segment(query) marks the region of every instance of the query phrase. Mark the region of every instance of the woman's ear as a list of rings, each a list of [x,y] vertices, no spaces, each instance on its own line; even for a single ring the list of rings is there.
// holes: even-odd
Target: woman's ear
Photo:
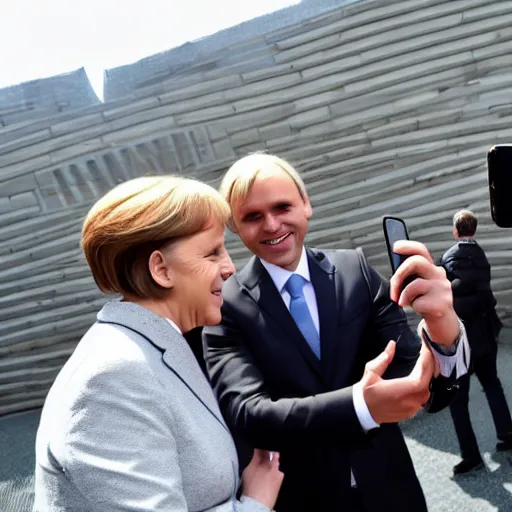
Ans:
[[[163,288],[170,289],[173,287],[173,274],[168,257],[166,257],[164,253],[159,250],[157,250],[150,254],[148,265],[149,270],[154,281]]]

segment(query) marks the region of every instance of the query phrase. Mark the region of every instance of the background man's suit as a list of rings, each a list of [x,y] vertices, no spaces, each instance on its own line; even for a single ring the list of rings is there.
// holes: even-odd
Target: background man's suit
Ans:
[[[281,452],[281,465],[285,478],[276,507],[279,511],[353,510],[350,473],[352,468],[366,510],[391,510],[395,512],[426,511],[425,501],[401,432],[396,424],[387,424],[365,434],[353,408],[352,385],[361,379],[366,362],[377,356],[391,339],[399,338],[395,358],[385,374],[386,378],[409,375],[419,354],[420,342],[408,327],[403,311],[390,300],[388,283],[377,274],[356,251],[308,251],[309,269],[318,304],[322,358],[316,358],[298,328],[269,275],[258,258],[253,257],[244,269],[230,278],[223,287],[223,321],[219,326],[204,328],[205,353],[211,379],[223,412],[231,426],[249,445]]]
[[[495,311],[496,300],[492,292],[490,284],[491,277],[490,266],[483,250],[474,240],[460,240],[443,255],[441,264],[447,272],[447,277],[451,280],[454,299],[454,308],[457,314],[464,322],[472,354],[472,368],[482,384],[492,413],[498,439],[512,439],[512,421],[501,383],[497,374],[497,345],[496,338],[501,324]],[[461,450],[462,459],[477,461],[481,459],[475,435],[471,425],[468,408],[470,379],[469,374],[460,379],[460,391],[450,408]]]

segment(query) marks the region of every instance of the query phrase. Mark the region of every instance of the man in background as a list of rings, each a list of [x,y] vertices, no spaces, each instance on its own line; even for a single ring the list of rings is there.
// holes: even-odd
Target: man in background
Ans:
[[[441,257],[441,265],[445,268],[448,278],[451,282],[454,299],[454,309],[465,325],[471,350],[471,365],[483,388],[491,410],[498,440],[496,450],[501,451],[512,449],[512,420],[500,380],[497,374],[497,336],[501,324],[495,310],[496,300],[491,289],[491,273],[490,266],[484,252],[475,239],[477,224],[477,217],[470,210],[460,210],[453,216],[453,235],[457,242]],[[483,462],[471,423],[468,409],[470,380],[470,373],[460,379],[460,391],[451,404],[450,409],[459,443],[463,460],[453,467],[454,475],[467,473],[483,467]]]

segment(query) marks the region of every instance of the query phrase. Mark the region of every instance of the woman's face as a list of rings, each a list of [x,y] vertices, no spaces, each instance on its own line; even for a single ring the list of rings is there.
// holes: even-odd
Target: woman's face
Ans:
[[[173,303],[176,314],[175,320],[184,333],[198,326],[215,325],[221,322],[221,309],[222,301],[221,290],[224,281],[236,271],[224,245],[224,225],[217,221],[207,228],[178,242],[167,250],[170,274],[172,279],[172,289],[170,295],[170,299]]]

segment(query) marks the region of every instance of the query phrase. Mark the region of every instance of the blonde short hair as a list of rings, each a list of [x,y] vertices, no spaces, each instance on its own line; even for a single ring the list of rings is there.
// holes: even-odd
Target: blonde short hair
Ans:
[[[244,157],[235,162],[229,169],[222,180],[220,188],[220,192],[232,208],[234,204],[238,204],[246,199],[253,184],[257,176],[261,173],[271,173],[277,169],[280,169],[289,175],[296,185],[302,198],[307,199],[307,193],[305,185],[302,179],[296,170],[285,160],[274,155],[262,153],[255,153]]]
[[[172,176],[133,178],[117,186],[100,199],[90,210],[83,224],[81,245],[97,285],[105,293],[112,293],[150,299],[162,298],[168,291],[153,280],[149,271],[148,262],[152,252],[180,239],[197,233],[216,220],[225,225],[230,215],[229,207],[219,192],[208,185],[197,180]]]

